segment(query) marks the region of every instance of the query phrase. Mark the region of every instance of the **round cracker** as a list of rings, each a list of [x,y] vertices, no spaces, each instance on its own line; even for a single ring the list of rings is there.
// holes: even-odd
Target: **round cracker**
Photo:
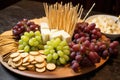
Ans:
[[[36,61],[41,63],[44,62],[45,59],[39,55],[40,56],[35,56],[35,59]]]
[[[28,54],[29,53],[25,52],[20,54],[22,58],[24,58],[28,56]]]
[[[11,66],[12,59],[10,58],[8,61],[8,65]]]
[[[27,66],[27,69],[33,71],[35,70],[35,66],[30,64],[30,65]]]
[[[37,63],[38,62],[34,60],[34,61],[31,62],[32,65],[33,63],[33,65]]]
[[[20,66],[17,68],[22,71],[26,70],[26,67]]]
[[[39,50],[40,55],[41,54],[44,54],[44,50]]]
[[[31,50],[30,55],[36,56],[39,55],[39,52],[37,51],[32,51]]]
[[[9,56],[12,58],[18,57],[20,54],[19,52],[15,52],[17,53],[13,53]]]
[[[29,61],[29,56],[28,56],[23,59],[23,63],[25,63]]]
[[[21,59],[17,62],[12,63],[15,64],[13,65],[17,67],[20,66],[22,63],[22,59]]]
[[[47,56],[42,54],[41,57],[43,57],[45,60],[47,57]]]
[[[35,57],[31,55],[29,55],[29,62],[31,62],[35,60]]]
[[[36,71],[41,73],[45,71],[47,69],[44,67],[42,68],[36,68]]]
[[[16,52],[22,53],[25,51],[23,50],[19,50]]]
[[[14,60],[11,61],[15,62],[18,62],[21,58],[20,54],[19,56],[18,56],[12,59]]]
[[[56,67],[57,66],[53,63],[48,63],[46,66],[47,69],[50,70],[54,70]]]
[[[31,63],[27,62],[25,63],[23,63],[22,66],[26,67],[27,66]]]
[[[46,62],[45,61],[42,63],[38,63],[34,65],[38,68],[42,68],[46,66]]]

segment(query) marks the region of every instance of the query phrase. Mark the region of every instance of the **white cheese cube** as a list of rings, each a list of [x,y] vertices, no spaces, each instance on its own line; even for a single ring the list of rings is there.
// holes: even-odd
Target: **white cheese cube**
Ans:
[[[62,36],[62,40],[65,40],[69,43],[71,40],[71,36],[66,32],[62,30],[61,32]]]
[[[51,32],[50,35],[50,40],[56,38],[60,38],[62,41],[62,33],[61,35],[60,31],[55,31],[57,32]]]
[[[41,29],[49,29],[49,27],[47,23],[46,22],[42,22],[40,23]]]
[[[43,42],[43,44],[47,44],[45,43],[49,40],[50,34],[50,30],[48,29],[41,29],[41,33]]]

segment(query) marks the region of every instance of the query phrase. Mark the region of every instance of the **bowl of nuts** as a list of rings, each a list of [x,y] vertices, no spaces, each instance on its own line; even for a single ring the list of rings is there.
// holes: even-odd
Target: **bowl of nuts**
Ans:
[[[114,40],[120,37],[120,22],[118,17],[111,15],[101,14],[97,14],[99,15],[94,15],[87,18],[86,21],[86,22],[91,23],[96,23],[96,27],[100,28],[101,32],[111,39],[112,40]]]

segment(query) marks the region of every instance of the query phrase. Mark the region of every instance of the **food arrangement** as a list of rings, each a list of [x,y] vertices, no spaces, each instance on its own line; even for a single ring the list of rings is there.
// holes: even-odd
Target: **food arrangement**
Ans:
[[[69,3],[64,5],[56,3],[56,4],[48,6],[47,4],[44,4],[46,16],[48,21],[47,22],[49,23],[41,23],[37,24],[31,20],[24,19],[18,22],[12,29],[11,34],[0,35],[0,39],[1,43],[0,42],[1,48],[2,53],[3,51],[2,57],[4,62],[5,62],[11,67],[15,69],[17,69],[21,71],[35,71],[40,73],[44,73],[48,71],[52,72],[56,70],[58,67],[63,68],[67,65],[67,67],[71,69],[74,72],[81,72],[81,69],[86,68],[86,69],[93,66],[96,66],[97,63],[101,63],[101,59],[102,60],[104,61],[110,57],[117,56],[119,43],[118,41],[112,41],[100,32],[103,31],[97,27],[96,28],[96,23],[92,23],[90,24],[87,22],[80,22],[78,17],[81,16],[83,10],[82,6],[78,12],[78,5],[74,7],[70,4]],[[14,48],[12,47],[5,52],[4,48],[7,47],[6,45],[14,46]],[[58,14],[58,16],[53,16],[53,14]]]

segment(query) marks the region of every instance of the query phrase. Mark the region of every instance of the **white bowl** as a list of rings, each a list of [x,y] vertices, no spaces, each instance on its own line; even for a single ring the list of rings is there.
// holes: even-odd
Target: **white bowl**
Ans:
[[[94,15],[89,17],[85,21],[89,23],[95,23],[97,28],[97,27],[101,29],[101,32],[106,35],[106,36],[109,37],[111,40],[115,40],[115,39],[120,37],[120,21],[117,22],[117,24],[115,24],[115,22],[119,18],[115,16],[112,16],[112,15],[106,15],[106,14],[98,14],[98,15]],[[108,33],[109,30],[110,30],[110,27],[108,26],[108,24],[111,24],[112,26],[114,26],[114,29],[112,29],[113,30],[113,33],[111,32]],[[106,20],[106,17],[108,20]],[[107,26],[105,26],[107,24]],[[99,25],[100,27],[98,27]],[[106,21],[105,20],[106,20]],[[111,22],[110,22],[111,21]],[[101,26],[100,26],[101,25]]]

